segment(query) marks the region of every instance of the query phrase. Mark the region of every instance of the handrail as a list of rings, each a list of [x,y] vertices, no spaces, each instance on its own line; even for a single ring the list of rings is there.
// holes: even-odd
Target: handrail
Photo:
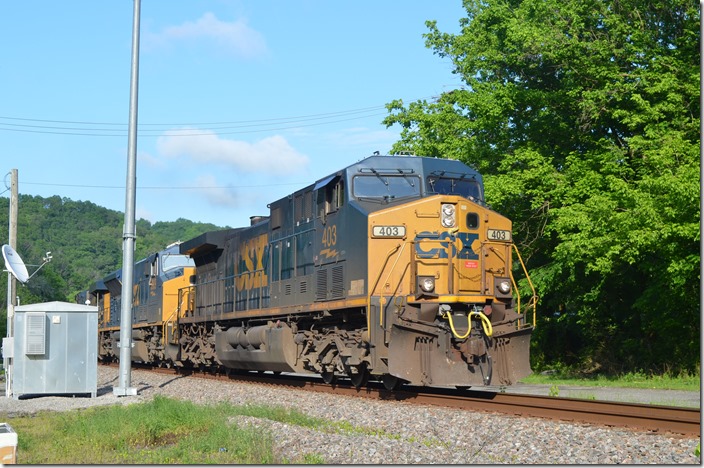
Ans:
[[[521,314],[521,298],[520,291],[514,279],[511,269],[508,270],[512,285],[512,291],[516,294],[517,304],[516,310],[518,314]],[[506,259],[492,246],[488,249],[497,256],[501,261],[505,263]],[[520,320],[519,323],[520,326]]]
[[[396,266],[398,262],[401,257],[402,253],[405,248],[406,243],[404,242],[401,246],[401,248],[397,255],[396,260],[392,266],[385,280],[388,281]],[[383,291],[381,291],[380,294],[380,327],[384,328],[383,319],[384,315],[383,310],[381,306],[383,306]],[[375,287],[376,289],[376,284]]]
[[[194,295],[194,285],[189,285],[178,289],[179,302],[176,308],[167,319],[162,322],[162,332],[165,342],[170,342],[171,337],[167,337],[167,328],[170,323],[178,323],[178,319],[184,316],[183,304],[192,300]]]
[[[533,327],[536,328],[536,313],[537,307],[538,297],[536,293],[535,288],[529,275],[519,251],[516,245],[512,243],[511,244],[517,255],[521,265],[524,273],[532,292],[532,296],[526,308],[532,307],[533,311]],[[511,273],[510,277],[515,289],[513,290],[518,291],[512,272]],[[518,312],[520,313],[520,302]]]
[[[371,298],[379,283],[382,274],[388,262],[390,257],[401,247],[401,244],[396,244],[396,246],[391,249],[387,255],[383,266],[380,270],[377,277],[373,287],[369,289],[367,296],[367,332],[370,338],[371,330]],[[380,316],[382,311],[380,309]],[[380,304],[381,306],[381,299]]]
[[[536,313],[538,297],[534,287],[521,256],[515,244],[511,243],[511,245],[515,251],[518,257],[527,280],[532,291],[532,295],[526,308],[533,308],[533,327],[536,327]],[[521,295],[511,269],[509,269],[509,276],[512,283],[513,289],[517,299],[516,313],[521,314]],[[505,260],[494,247],[488,248],[503,261]],[[520,319],[519,321],[519,327],[520,325]]]
[[[171,337],[167,335],[167,328],[169,323],[172,323],[176,321],[174,320],[173,319],[174,315],[177,315],[178,311],[178,306],[171,314],[168,318],[168,319],[163,321],[162,324],[162,335],[165,342],[165,345],[171,342]]]

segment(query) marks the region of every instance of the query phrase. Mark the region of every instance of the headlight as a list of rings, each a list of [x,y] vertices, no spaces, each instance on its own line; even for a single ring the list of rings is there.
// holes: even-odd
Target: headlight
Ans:
[[[420,286],[423,291],[427,292],[431,292],[433,291],[435,286],[435,282],[433,278],[422,278],[420,282]]]
[[[511,286],[510,282],[506,280],[503,280],[498,283],[498,288],[500,292],[504,294],[508,294],[511,290]]]
[[[455,206],[452,204],[442,204],[442,225],[448,228],[456,226],[455,215]]]

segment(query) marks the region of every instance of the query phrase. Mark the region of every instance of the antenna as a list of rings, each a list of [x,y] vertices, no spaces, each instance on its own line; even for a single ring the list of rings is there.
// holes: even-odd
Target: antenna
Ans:
[[[51,252],[46,252],[46,256],[42,258],[43,262],[30,276],[28,272],[25,264],[17,252],[9,245],[6,244],[2,246],[2,254],[4,258],[6,269],[19,281],[24,284],[46,264],[52,260]]]
[[[23,261],[14,249],[6,244],[2,246],[2,254],[4,258],[6,269],[11,272],[16,279],[22,283],[26,283],[29,278],[29,274]]]

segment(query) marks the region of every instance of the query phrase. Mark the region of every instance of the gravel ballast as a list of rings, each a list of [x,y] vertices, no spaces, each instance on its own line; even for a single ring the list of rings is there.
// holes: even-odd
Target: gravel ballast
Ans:
[[[189,377],[150,373],[135,369],[131,370],[131,386],[137,389],[137,396],[114,396],[113,388],[118,386],[118,368],[98,366],[98,397],[43,396],[19,399],[0,397],[0,413],[7,414],[7,422],[12,424],[12,418],[43,410],[63,411],[99,405],[128,404],[150,400],[156,394],[188,400],[201,404],[228,401],[235,405],[254,404],[293,408],[307,415],[353,426],[356,430],[314,429],[244,416],[233,418],[233,423],[243,427],[250,425],[263,429],[272,434],[277,455],[290,461],[302,461],[307,454],[327,464],[609,464],[621,463],[642,464],[702,464],[695,452],[699,439],[618,429],[476,412],[463,411],[391,401],[384,402],[254,384],[208,380]]]

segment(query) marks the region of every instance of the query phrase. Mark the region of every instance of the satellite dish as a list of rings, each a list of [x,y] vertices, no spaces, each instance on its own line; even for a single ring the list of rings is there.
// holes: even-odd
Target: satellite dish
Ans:
[[[2,246],[2,254],[4,258],[6,269],[12,273],[16,279],[22,283],[26,283],[29,278],[29,274],[23,261],[15,250],[9,245],[6,244]]]

